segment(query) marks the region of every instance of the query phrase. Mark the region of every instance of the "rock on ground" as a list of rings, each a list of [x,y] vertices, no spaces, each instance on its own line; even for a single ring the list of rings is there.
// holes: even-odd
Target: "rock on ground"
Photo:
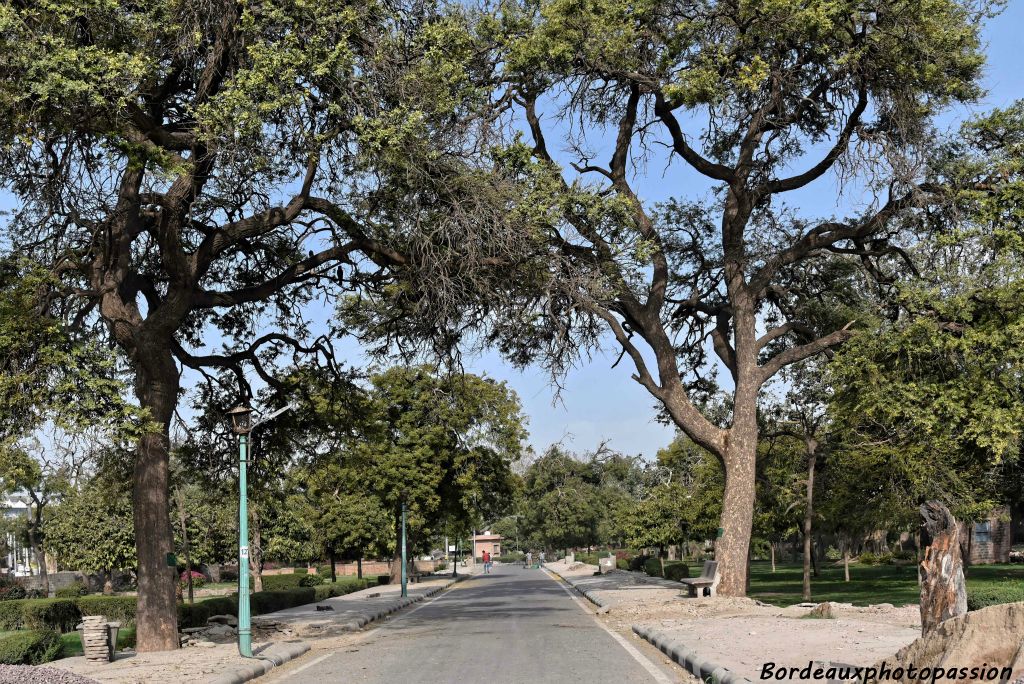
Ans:
[[[96,680],[85,677],[63,669],[25,665],[6,665],[0,664],[0,684],[98,684]]]
[[[1024,681],[1024,602],[992,606],[943,621],[929,634],[916,640],[898,651],[895,656],[885,659],[886,665],[890,668],[913,665],[919,669],[925,667],[1000,667],[1010,666],[1013,671],[1008,681]]]

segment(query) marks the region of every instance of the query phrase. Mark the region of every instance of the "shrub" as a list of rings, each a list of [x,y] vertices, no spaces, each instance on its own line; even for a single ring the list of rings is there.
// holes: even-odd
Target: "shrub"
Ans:
[[[177,605],[178,629],[192,628],[197,627],[205,627],[211,614],[210,609],[205,602],[197,602],[193,604],[182,603]]]
[[[981,587],[974,589],[968,588],[967,595],[968,610],[978,610],[989,606],[1024,601],[1024,585],[1018,581],[1007,580],[1002,582]]]
[[[314,602],[316,598],[315,588],[311,587],[297,587],[292,589],[257,592],[250,596],[252,614],[257,615],[274,612],[296,606]]]
[[[879,560],[877,555],[870,551],[866,551],[859,555],[858,562],[865,565],[873,565],[878,564]]]
[[[909,561],[913,560],[916,561],[917,557],[916,551],[906,549],[902,550],[898,550],[892,554],[895,559],[903,561]]]
[[[326,564],[317,567],[317,574],[324,578],[325,580],[329,580],[331,573],[331,568],[330,564]]]
[[[0,663],[12,665],[37,665],[55,660],[59,655],[62,649],[62,643],[58,634],[52,630],[42,629],[22,631],[0,638]]]
[[[661,560],[656,557],[649,557],[644,564],[644,570],[647,575],[657,577],[662,577]]]
[[[73,631],[80,620],[82,615],[75,601],[67,599],[27,599],[23,601],[22,616],[23,627],[31,630],[48,629],[61,633]]]
[[[629,560],[625,558],[617,557],[616,561],[616,565],[617,569],[623,570],[627,570],[629,567]]]
[[[493,560],[504,563],[521,563],[525,558],[525,554],[521,552],[505,552]]]
[[[264,591],[280,591],[299,587],[300,580],[307,576],[303,575],[289,574],[280,574],[278,575],[267,575],[263,577],[263,587]]]
[[[894,554],[889,552],[885,552],[878,556],[878,563],[881,564],[891,565],[894,564],[895,560]]]
[[[4,601],[22,599],[26,597],[26,590],[22,585],[10,579],[5,578],[0,581],[0,601]]]
[[[74,599],[89,594],[88,589],[85,584],[79,581],[75,581],[55,591],[55,596],[58,598],[69,598]]]
[[[83,596],[75,600],[81,615],[102,615],[109,621],[121,623],[122,627],[128,627],[135,623],[137,604],[137,597],[127,596]]]
[[[689,570],[687,564],[682,561],[666,561],[665,566],[665,578],[668,579],[677,581],[683,578],[689,578]]]
[[[299,579],[298,586],[303,587],[314,587],[322,584],[326,581],[324,578],[316,574],[302,574]]]
[[[344,578],[337,582],[321,584],[315,588],[315,599],[319,602],[334,597],[343,595],[367,588],[368,584],[367,580],[361,580],[354,578]]]
[[[237,581],[239,578],[237,571],[231,570],[222,569],[220,576],[222,582],[228,582]]]
[[[826,551],[825,554],[826,559],[832,561],[837,561],[842,558],[842,554],[840,550],[833,546],[829,546]]]
[[[0,601],[0,631],[5,631],[16,630],[22,628],[22,612],[23,600]]]
[[[300,567],[298,568],[294,568],[294,574],[301,575],[305,575],[309,574],[308,569],[309,568],[304,567]]]
[[[237,595],[230,596],[214,597],[202,601],[208,611],[210,616],[217,615],[234,615],[238,612]]]
[[[649,556],[643,554],[632,557],[628,562],[628,570],[639,572],[644,571],[646,562],[649,560],[650,556]]]

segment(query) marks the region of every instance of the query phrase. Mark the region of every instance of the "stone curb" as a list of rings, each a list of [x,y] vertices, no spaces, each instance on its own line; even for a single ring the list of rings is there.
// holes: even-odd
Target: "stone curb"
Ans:
[[[702,658],[692,649],[688,649],[680,642],[672,640],[661,631],[637,625],[632,625],[633,632],[656,647],[685,669],[702,681],[710,681],[714,684],[752,684],[750,680],[744,678],[734,673],[722,666]]]
[[[266,674],[275,667],[279,666],[304,654],[311,649],[311,645],[304,642],[284,643],[280,649],[275,649],[273,653],[257,656],[249,664],[221,674],[207,682],[209,684],[241,684]],[[378,620],[413,604],[433,596],[460,581],[467,579],[472,575],[461,575],[441,585],[434,587],[419,595],[402,599],[392,604],[375,611],[360,613],[352,620],[336,627],[342,631],[355,631],[369,623]]]
[[[309,651],[311,647],[308,643],[299,642],[297,643],[287,643],[272,653],[258,656],[251,661],[251,663],[224,673],[209,681],[209,684],[241,684],[265,674],[275,667],[279,666],[304,654]]]
[[[578,593],[594,604],[601,608],[608,607],[608,604],[600,598],[592,591],[580,589],[572,579],[564,577],[544,564],[544,569],[568,584]]]

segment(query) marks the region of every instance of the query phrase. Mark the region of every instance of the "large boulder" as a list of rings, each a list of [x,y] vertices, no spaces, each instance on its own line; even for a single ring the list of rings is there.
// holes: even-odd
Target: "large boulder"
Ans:
[[[923,668],[936,669],[967,668],[966,677],[954,677],[960,681],[1024,682],[1024,602],[992,606],[943,621],[931,632],[903,648],[893,657],[885,659],[885,666],[890,671],[903,667],[905,677],[889,677],[888,682],[920,682],[917,677],[912,678],[905,672],[912,664],[918,672]],[[971,668],[1009,668],[1012,674],[1008,677],[971,676]],[[887,681],[879,677],[869,678],[868,682]],[[875,667],[879,673],[883,663],[879,663]],[[947,681],[942,676],[935,681]]]

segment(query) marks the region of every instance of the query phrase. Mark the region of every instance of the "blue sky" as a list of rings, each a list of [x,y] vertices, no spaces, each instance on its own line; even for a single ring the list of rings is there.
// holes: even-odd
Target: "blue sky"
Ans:
[[[492,353],[464,360],[466,369],[505,381],[518,393],[529,420],[530,444],[539,452],[556,441],[578,451],[591,450],[603,441],[622,452],[653,457],[656,451],[670,442],[674,433],[672,428],[656,423],[655,400],[629,376],[633,370],[625,361],[613,370],[614,352],[595,355],[591,361],[570,372],[564,380],[559,403],[555,403],[555,391],[544,369],[514,370]],[[956,108],[943,118],[942,123],[951,125],[974,112],[1007,105],[1024,95],[1024,60],[1021,56],[1020,32],[1024,24],[1024,2],[1011,0],[1004,13],[989,23],[985,30],[988,60],[984,84],[989,93],[977,106]],[[657,200],[673,195],[694,197],[694,193],[703,194],[707,187],[703,180],[676,167],[665,173],[655,162],[637,187],[645,198]],[[787,198],[789,203],[798,203],[803,213],[829,215],[837,210],[834,179],[825,177],[802,192]],[[352,342],[341,342],[338,347],[348,356],[348,363],[362,365],[358,348]],[[13,198],[0,190],[0,210],[13,206]]]

